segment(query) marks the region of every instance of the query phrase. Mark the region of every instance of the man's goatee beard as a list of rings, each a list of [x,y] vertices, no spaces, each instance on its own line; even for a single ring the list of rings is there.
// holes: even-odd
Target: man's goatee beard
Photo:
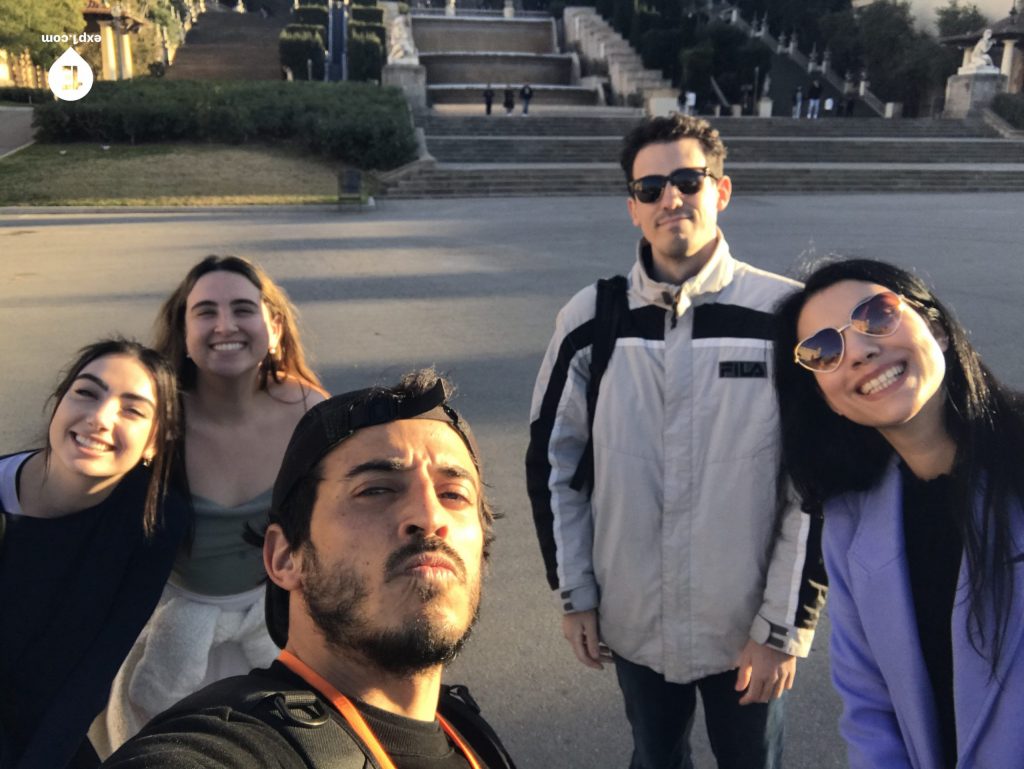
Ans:
[[[329,574],[324,572],[313,548],[307,544],[304,551],[304,594],[310,616],[330,646],[339,653],[354,652],[379,669],[395,676],[408,677],[439,665],[445,666],[454,661],[470,636],[479,614],[479,584],[470,597],[473,615],[464,632],[456,636],[451,627],[435,625],[423,616],[418,616],[399,628],[376,630],[369,626],[363,611],[369,593],[364,582],[352,569],[339,569]],[[442,588],[422,583],[414,589],[424,603],[434,598]]]

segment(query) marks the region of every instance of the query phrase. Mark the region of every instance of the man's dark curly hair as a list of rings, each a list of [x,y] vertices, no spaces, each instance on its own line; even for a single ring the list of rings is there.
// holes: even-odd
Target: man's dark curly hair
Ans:
[[[704,119],[674,113],[667,117],[657,117],[646,120],[630,131],[623,139],[620,161],[628,182],[633,180],[632,171],[637,154],[649,144],[674,142],[686,138],[692,138],[699,142],[706,158],[708,169],[713,176],[720,179],[724,172],[724,163],[727,153],[718,131]]]

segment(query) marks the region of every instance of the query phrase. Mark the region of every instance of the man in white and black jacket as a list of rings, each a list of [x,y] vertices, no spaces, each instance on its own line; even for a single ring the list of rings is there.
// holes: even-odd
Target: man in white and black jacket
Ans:
[[[826,588],[819,548],[819,520],[777,494],[778,416],[770,371],[773,306],[798,284],[733,259],[716,221],[731,197],[731,182],[723,167],[726,151],[717,132],[705,120],[675,115],[646,121],[625,137],[621,161],[628,181],[630,217],[643,234],[627,284],[628,309],[612,331],[616,341],[591,414],[587,404],[594,342],[608,327],[595,320],[596,285],[585,287],[562,309],[535,386],[531,411],[531,437],[526,463],[534,519],[550,583],[563,611],[563,631],[580,663],[595,668],[613,659],[635,741],[631,769],[690,768],[689,738],[697,690],[701,692],[711,744],[721,769],[765,769],[781,765],[783,693],[793,685],[797,657],[807,656]],[[578,469],[592,468],[583,483]]]

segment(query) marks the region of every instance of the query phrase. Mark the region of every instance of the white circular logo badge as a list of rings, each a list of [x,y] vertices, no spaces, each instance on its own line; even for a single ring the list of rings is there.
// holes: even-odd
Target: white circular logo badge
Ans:
[[[50,89],[58,99],[69,101],[76,101],[87,95],[91,89],[94,81],[93,71],[87,62],[72,48],[68,48],[53,64],[48,71],[48,80]]]

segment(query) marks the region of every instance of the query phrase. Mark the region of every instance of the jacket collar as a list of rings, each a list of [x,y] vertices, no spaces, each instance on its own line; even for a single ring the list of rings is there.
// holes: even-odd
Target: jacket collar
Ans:
[[[636,260],[630,274],[631,289],[643,298],[645,302],[673,311],[677,317],[682,315],[695,303],[699,303],[698,297],[704,294],[718,293],[732,281],[736,264],[722,232],[718,229],[718,241],[712,256],[700,271],[681,285],[657,281],[648,272],[651,256],[649,243],[643,238],[638,242]]]

